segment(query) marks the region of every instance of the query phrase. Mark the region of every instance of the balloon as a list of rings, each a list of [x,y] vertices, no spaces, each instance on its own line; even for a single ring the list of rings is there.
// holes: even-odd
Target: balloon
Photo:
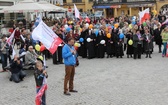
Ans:
[[[81,47],[81,45],[82,44],[78,43],[78,47]]]
[[[136,23],[136,21],[132,21],[132,24],[135,25]]]
[[[89,26],[89,24],[87,23],[85,25],[87,29]]]
[[[129,45],[133,45],[133,40],[130,39],[128,42]]]
[[[42,56],[37,57],[43,61],[43,56]]]
[[[71,28],[69,27],[65,29],[67,30],[65,31],[70,32]]]
[[[96,31],[95,29],[95,35],[97,36],[99,32],[98,28]]]
[[[146,22],[143,22],[143,26],[146,26],[147,25]]]
[[[114,26],[111,26],[112,29],[114,29]]]
[[[72,29],[72,25],[68,26]]]
[[[82,28],[80,28],[80,32],[82,32]]]
[[[93,27],[93,25],[91,23],[89,26],[89,29],[92,29]]]
[[[113,25],[115,26],[113,27],[118,28],[119,24],[117,23]]]
[[[108,33],[108,28],[106,26],[106,30],[105,28],[106,33]]]
[[[68,25],[66,24],[64,25],[65,29],[68,28]]]
[[[87,38],[87,42],[90,42],[91,40],[91,38]]]
[[[78,43],[75,43],[74,46],[77,47],[78,47]]]
[[[101,40],[100,43],[101,44],[105,44],[105,40]]]
[[[82,42],[85,40],[82,38],[80,38],[79,41]]]
[[[132,24],[129,24],[129,28],[132,29]]]
[[[108,30],[109,30],[113,27],[110,26],[108,26]]]
[[[119,37],[120,39],[124,38],[124,34],[122,33],[120,33]]]
[[[40,51],[40,46],[41,45],[37,44],[36,43],[35,48],[37,51]]]
[[[45,50],[45,46],[43,45],[41,45],[40,50],[41,52]]]
[[[78,47],[76,46],[74,46],[75,50],[78,50]]]
[[[111,34],[109,32],[107,35],[107,38],[111,38]]]

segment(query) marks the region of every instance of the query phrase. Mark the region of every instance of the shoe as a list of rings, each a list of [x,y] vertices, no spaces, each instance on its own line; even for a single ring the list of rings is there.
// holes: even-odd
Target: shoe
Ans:
[[[79,91],[73,90],[68,91],[71,92],[77,93]]]
[[[162,57],[164,57],[164,54],[162,54]]]
[[[119,57],[122,58],[122,56]]]
[[[12,78],[10,78],[9,81],[12,81]]]
[[[149,58],[152,58],[150,55]]]
[[[162,53],[162,51],[159,51],[159,53]]]
[[[148,58],[148,56],[145,57]]]
[[[64,92],[64,95],[70,96],[71,94],[68,92]]]
[[[109,58],[109,55],[107,55],[107,58]]]
[[[110,59],[111,58],[114,56],[110,55]]]
[[[129,58],[129,55],[127,55],[127,58]]]

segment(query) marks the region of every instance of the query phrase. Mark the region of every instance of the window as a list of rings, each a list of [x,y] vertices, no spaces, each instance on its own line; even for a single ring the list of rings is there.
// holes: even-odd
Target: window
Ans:
[[[15,3],[11,2],[6,2],[0,1],[0,6],[11,6]]]
[[[63,3],[66,3],[66,0],[63,0]]]
[[[73,3],[82,3],[82,0],[72,0]]]
[[[89,0],[89,2],[93,2],[93,0]]]

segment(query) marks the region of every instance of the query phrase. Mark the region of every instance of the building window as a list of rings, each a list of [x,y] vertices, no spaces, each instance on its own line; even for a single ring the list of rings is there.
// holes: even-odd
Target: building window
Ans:
[[[93,2],[93,0],[89,0],[89,2]]]
[[[66,3],[66,0],[63,0],[63,3]]]
[[[82,3],[82,0],[72,0],[73,3]]]

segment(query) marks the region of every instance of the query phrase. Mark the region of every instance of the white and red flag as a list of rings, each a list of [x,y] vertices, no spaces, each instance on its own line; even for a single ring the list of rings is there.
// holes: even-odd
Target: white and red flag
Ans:
[[[81,20],[81,18],[80,13],[75,4],[74,4],[75,16],[77,18]]]
[[[32,34],[32,38],[35,40],[39,40],[52,54],[54,54],[60,44],[63,42],[61,38],[54,33],[52,29],[51,29],[42,21],[41,20],[37,27],[33,30]]]
[[[141,24],[147,20],[149,20],[150,19],[149,8],[145,9],[144,11],[140,12],[139,13],[139,20],[140,24]]]
[[[15,32],[15,29],[7,40],[6,42],[7,42],[10,47],[13,43],[14,36]]]

